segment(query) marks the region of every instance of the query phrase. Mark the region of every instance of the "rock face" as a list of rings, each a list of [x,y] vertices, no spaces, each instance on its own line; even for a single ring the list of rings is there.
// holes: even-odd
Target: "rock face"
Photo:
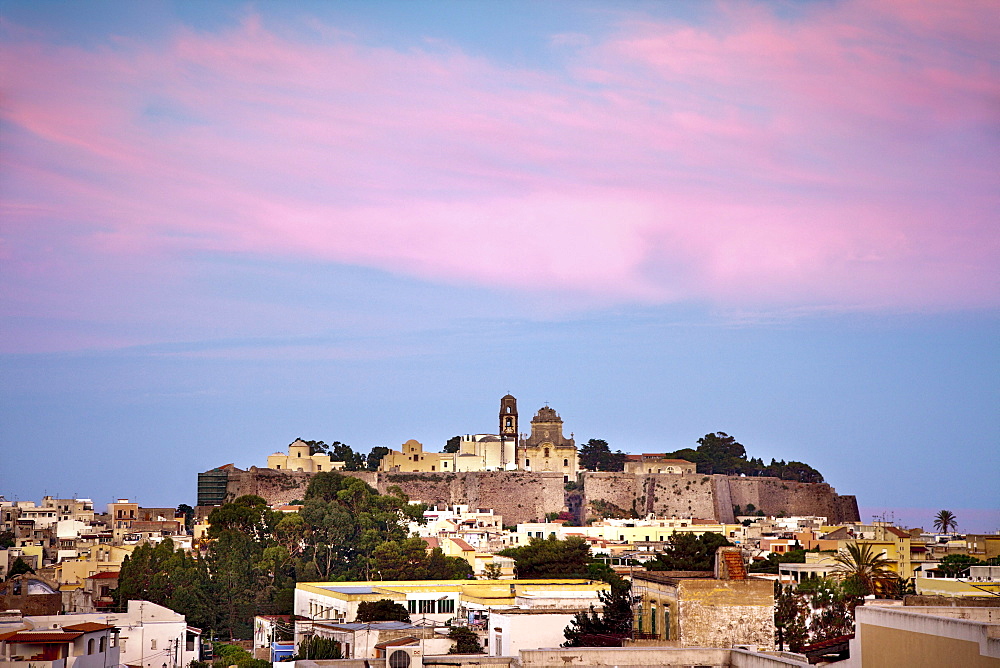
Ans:
[[[692,474],[658,474],[642,475],[619,472],[584,472],[580,478],[584,488],[573,508],[586,517],[617,512],[711,519],[726,522],[734,522],[733,507],[751,504],[768,515],[816,515],[828,517],[831,523],[860,520],[855,496],[839,494],[827,483],[799,483],[774,478]],[[397,485],[413,500],[439,506],[461,504],[476,508],[492,508],[509,525],[543,519],[547,513],[567,510],[562,474],[550,472],[494,471],[457,473],[340,472],[361,479],[382,493]],[[303,498],[311,473],[252,468],[246,471],[234,470],[228,475],[227,500],[248,494],[261,496],[270,503],[284,503]]]

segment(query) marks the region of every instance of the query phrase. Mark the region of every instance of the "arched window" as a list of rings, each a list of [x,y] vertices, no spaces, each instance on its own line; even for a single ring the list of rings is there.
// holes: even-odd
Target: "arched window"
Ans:
[[[525,467],[529,467],[530,465],[530,459],[526,459],[525,462]]]
[[[566,459],[564,458],[563,462],[563,466],[566,467],[568,467],[568,459]]]
[[[545,458],[549,458],[550,456],[550,450],[547,446],[544,450],[544,456]]]
[[[93,654],[95,650],[95,640],[92,638],[88,640],[87,647],[87,654]]]
[[[106,651],[107,647],[107,636],[103,636],[100,638],[99,645],[99,652],[103,653],[104,652]]]

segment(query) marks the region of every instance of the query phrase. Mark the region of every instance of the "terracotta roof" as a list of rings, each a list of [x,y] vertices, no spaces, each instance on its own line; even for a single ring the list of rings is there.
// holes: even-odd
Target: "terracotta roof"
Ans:
[[[461,539],[457,538],[451,538],[451,540],[457,547],[463,551],[474,551],[474,548],[465,541]]]
[[[404,646],[414,644],[419,642],[418,638],[410,636],[404,637],[376,644],[374,648],[384,648],[398,646]]]
[[[68,643],[83,635],[83,632],[68,632],[54,631],[48,632],[26,631],[16,631],[8,634],[0,635],[0,641],[5,641],[9,643],[19,643],[30,644],[37,643],[41,644],[60,643]]]
[[[897,537],[905,538],[909,538],[910,534],[895,527],[890,526],[885,529]]]
[[[62,627],[64,631],[78,631],[86,633],[110,629],[117,628],[113,625],[96,623],[94,622],[85,622],[78,624],[70,625]]]
[[[102,571],[104,572],[99,572],[94,575],[88,577],[87,579],[115,579],[119,578],[120,571]]]
[[[436,537],[424,537],[423,540],[427,545],[427,549],[433,550],[440,547],[439,539]]]

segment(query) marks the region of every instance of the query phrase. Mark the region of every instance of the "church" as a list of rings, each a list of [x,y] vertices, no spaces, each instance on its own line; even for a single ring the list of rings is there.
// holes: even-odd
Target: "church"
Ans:
[[[408,441],[400,451],[392,451],[380,461],[379,471],[420,472],[450,472],[504,470],[518,470],[561,473],[566,481],[575,480],[578,470],[577,448],[571,434],[569,438],[563,436],[563,421],[557,412],[546,405],[539,409],[530,424],[530,434],[520,434],[516,398],[509,394],[501,398],[500,405],[498,434],[478,434],[461,437],[457,453],[432,453],[423,451],[423,445],[416,441]]]

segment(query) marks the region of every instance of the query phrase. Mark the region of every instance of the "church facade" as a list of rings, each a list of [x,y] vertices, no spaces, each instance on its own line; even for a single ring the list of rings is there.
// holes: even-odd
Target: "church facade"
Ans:
[[[541,472],[558,472],[563,474],[566,482],[576,478],[578,470],[577,448],[572,433],[569,438],[563,435],[563,422],[557,411],[547,406],[543,406],[532,419],[530,435],[522,436],[517,447],[517,467],[523,470]]]

